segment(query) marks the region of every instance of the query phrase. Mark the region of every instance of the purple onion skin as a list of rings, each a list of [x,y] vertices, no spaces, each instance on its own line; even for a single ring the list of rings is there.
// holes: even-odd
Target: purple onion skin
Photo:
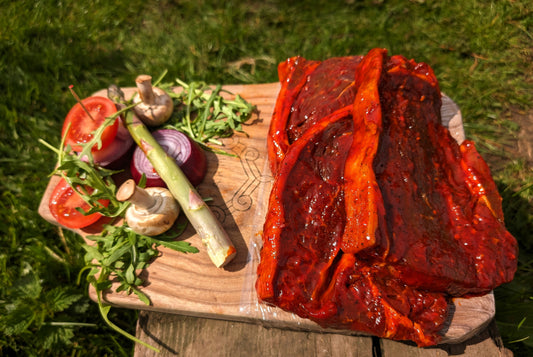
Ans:
[[[184,134],[176,130],[170,129],[160,129],[152,133],[153,136],[163,149],[169,156],[173,157],[176,162],[193,186],[198,186],[204,179],[207,169],[207,160],[204,152],[197,144]],[[133,178],[138,184],[144,172],[146,178],[146,187],[168,187],[157,173],[140,147],[137,147],[134,151],[130,166],[130,170]]]

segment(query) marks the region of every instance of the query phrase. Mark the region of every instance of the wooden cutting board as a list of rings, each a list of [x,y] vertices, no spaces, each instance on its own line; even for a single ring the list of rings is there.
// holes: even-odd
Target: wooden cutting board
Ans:
[[[238,157],[208,154],[208,172],[205,180],[197,189],[203,197],[211,197],[210,206],[227,231],[238,251],[236,258],[223,269],[216,268],[211,262],[199,238],[190,226],[181,238],[200,249],[199,254],[184,254],[160,247],[161,254],[142,274],[147,283],[140,289],[150,297],[151,305],[145,305],[134,295],[109,291],[104,297],[107,302],[116,306],[203,317],[260,323],[275,327],[319,331],[326,331],[313,322],[275,308],[258,303],[254,288],[256,268],[258,264],[262,230],[272,179],[267,163],[266,138],[270,120],[280,86],[279,83],[253,85],[228,85],[223,88],[240,96],[257,106],[258,112],[244,128],[246,135],[238,134],[224,141],[224,148]],[[444,331],[443,343],[459,343],[474,335],[488,324],[496,312],[493,293],[484,296],[467,299],[455,299],[450,307],[451,315]],[[461,114],[454,102],[444,95],[443,100],[443,119],[454,137],[460,142],[464,139]],[[58,179],[52,178],[43,196],[39,209],[40,215],[48,221],[57,225],[48,208],[49,196]],[[98,222],[88,228],[74,231],[83,237],[100,232],[102,226]],[[134,87],[125,90],[127,97],[135,91]],[[358,334],[352,331],[329,331],[338,333]],[[106,96],[106,91],[99,91],[97,95]],[[91,297],[95,300],[95,292],[91,289]]]

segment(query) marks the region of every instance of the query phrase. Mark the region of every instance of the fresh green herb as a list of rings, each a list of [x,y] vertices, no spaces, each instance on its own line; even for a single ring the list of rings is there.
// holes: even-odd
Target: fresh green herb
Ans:
[[[207,144],[223,145],[219,139],[231,136],[236,132],[243,132],[243,124],[250,119],[256,108],[241,97],[223,89],[221,85],[217,85],[213,88],[204,82],[196,82],[186,83],[179,79],[176,79],[177,86],[174,85],[174,90],[170,90],[172,85],[162,85],[176,102],[174,113],[165,127],[176,129],[184,133],[208,150],[217,151]],[[221,95],[224,93],[235,98],[228,99]]]
[[[78,284],[83,273],[88,270],[87,280],[95,289],[99,308],[103,318],[111,328],[136,342],[140,343],[149,348],[157,350],[153,347],[139,340],[135,337],[121,329],[109,320],[108,315],[111,306],[103,304],[102,293],[112,287],[112,280],[118,281],[120,285],[116,288],[116,292],[125,291],[128,295],[133,293],[147,305],[151,304],[148,296],[139,289],[143,282],[136,272],[146,269],[152,260],[159,254],[157,249],[159,245],[185,253],[197,253],[198,249],[183,241],[174,241],[174,239],[182,233],[187,224],[178,225],[172,235],[167,233],[156,237],[150,237],[136,233],[124,223],[121,225],[105,225],[101,234],[86,237],[95,244],[84,244],[86,267],[79,272]]]
[[[84,244],[83,248],[87,251],[85,257],[86,269],[90,269],[87,279],[96,289],[98,293],[111,288],[111,280],[116,279],[120,284],[116,291],[125,291],[129,294],[134,293],[146,304],[150,304],[148,297],[138,288],[143,282],[136,273],[148,267],[150,263],[159,253],[157,249],[159,245],[184,253],[197,253],[198,249],[183,241],[173,240],[182,233],[187,224],[179,224],[171,234],[167,233],[156,237],[150,237],[136,233],[124,223],[121,225],[105,225],[100,235],[91,235],[86,238],[95,244]]]

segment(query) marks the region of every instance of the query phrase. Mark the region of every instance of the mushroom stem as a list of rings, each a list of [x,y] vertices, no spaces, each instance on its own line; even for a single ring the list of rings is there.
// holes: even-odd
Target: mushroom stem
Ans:
[[[145,190],[142,188],[136,185],[135,180],[129,179],[121,185],[119,189],[116,194],[116,198],[120,201],[128,201],[138,207],[143,209],[148,210],[156,204],[156,199]]]
[[[152,77],[148,75],[139,75],[136,79],[136,85],[138,89],[139,94],[142,101],[143,102],[148,105],[152,105],[155,104],[155,95],[153,91],[152,82],[151,84]]]

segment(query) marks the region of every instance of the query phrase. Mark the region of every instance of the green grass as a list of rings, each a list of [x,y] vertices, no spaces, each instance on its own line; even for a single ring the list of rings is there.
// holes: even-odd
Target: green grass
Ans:
[[[442,89],[460,105],[465,121],[466,134],[473,139],[489,162],[503,197],[507,226],[521,243],[520,269],[514,282],[498,289],[498,323],[507,347],[519,355],[531,354],[533,347],[532,277],[533,247],[533,172],[531,166],[511,149],[516,143],[518,127],[512,120],[511,110],[531,110],[532,92],[533,18],[530,0],[486,1],[356,1],[138,1],[0,1],[0,9],[0,164],[0,354],[41,355],[132,355],[133,345],[109,330],[102,321],[94,304],[88,299],[86,286],[76,284],[76,277],[83,263],[78,237],[67,232],[63,234],[38,216],[37,208],[55,161],[53,154],[37,142],[38,138],[57,144],[63,118],[74,101],[68,90],[71,83],[82,97],[113,83],[131,87],[137,74],[146,73],[157,76],[168,68],[168,78],[179,77],[187,81],[202,80],[211,83],[262,83],[277,81],[276,64],[295,54],[314,59],[365,53],[373,47],[386,47],[390,52],[428,63],[434,68]],[[137,313],[130,310],[112,309],[112,319],[129,331],[134,332]]]

